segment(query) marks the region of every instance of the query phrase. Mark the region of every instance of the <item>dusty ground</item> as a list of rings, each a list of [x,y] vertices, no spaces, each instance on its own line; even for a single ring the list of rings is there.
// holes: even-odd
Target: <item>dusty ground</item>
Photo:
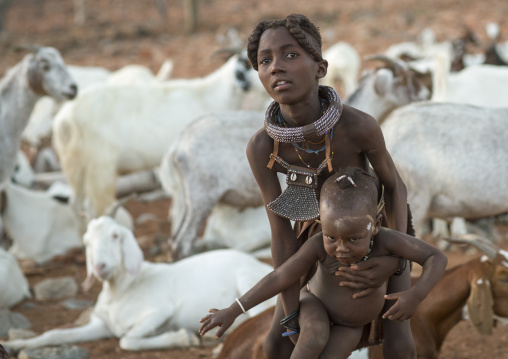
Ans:
[[[7,13],[4,32],[0,34],[0,74],[19,60],[23,54],[13,51],[16,45],[33,43],[56,46],[69,64],[103,66],[113,71],[124,65],[135,63],[143,64],[156,71],[167,57],[174,61],[174,77],[188,78],[206,75],[221,65],[221,60],[210,56],[219,46],[218,35],[223,34],[227,25],[236,27],[245,38],[260,19],[282,17],[292,12],[305,13],[321,28],[325,48],[338,40],[344,40],[354,45],[362,56],[382,51],[391,44],[414,39],[424,27],[433,27],[439,42],[461,36],[463,23],[477,32],[481,39],[485,40],[484,26],[489,21],[501,21],[508,16],[508,2],[501,0],[474,1],[466,0],[384,0],[342,1],[322,0],[317,3],[289,0],[268,1],[216,0],[199,1],[200,23],[194,35],[183,32],[183,1],[167,0],[167,20],[163,22],[152,1],[88,0],[88,22],[82,27],[74,25],[72,2],[60,0],[14,0]],[[496,328],[492,336],[480,337],[469,324],[464,322],[454,328],[445,342],[440,358],[508,358],[508,329]],[[112,339],[83,344],[94,359],[151,358],[194,359],[211,357],[211,348],[131,353],[118,349],[118,340]],[[27,301],[12,309],[27,316],[33,325],[33,330],[39,332],[70,323],[80,315],[80,311],[62,309],[59,301],[41,302]],[[164,200],[153,203],[132,203],[127,207],[135,217],[144,212],[154,213],[159,220],[146,223],[136,229],[136,236],[145,249],[154,243],[165,243],[170,225],[166,220],[169,201]],[[79,283],[85,278],[84,255],[79,251],[72,256],[55,261],[45,266],[25,270],[31,285],[45,278],[70,275]],[[465,261],[472,255],[459,252],[448,253],[450,266]],[[171,258],[163,244],[162,252],[156,255],[145,253],[150,261],[161,261]],[[97,283],[89,294],[79,293],[76,299],[95,299],[100,287]],[[508,239],[506,235],[500,246],[508,250]],[[501,31],[506,35],[508,26],[505,22]],[[35,303],[31,309],[26,303]]]

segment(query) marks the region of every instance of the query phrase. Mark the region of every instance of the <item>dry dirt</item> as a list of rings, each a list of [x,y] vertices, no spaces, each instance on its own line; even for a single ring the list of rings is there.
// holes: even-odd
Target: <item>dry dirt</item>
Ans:
[[[471,1],[467,0],[382,0],[345,1],[323,0],[316,3],[290,0],[269,1],[215,0],[199,0],[200,23],[195,33],[190,34],[183,32],[183,1],[167,0],[167,19],[163,21],[152,1],[87,0],[88,20],[84,26],[76,26],[73,22],[72,1],[54,0],[15,0],[8,10],[3,31],[0,35],[0,74],[17,62],[23,54],[13,50],[19,44],[42,44],[56,47],[61,51],[68,64],[102,66],[112,70],[134,63],[144,64],[155,72],[167,57],[174,61],[174,77],[189,78],[207,75],[222,64],[219,58],[211,58],[212,52],[219,48],[218,38],[228,26],[236,27],[245,39],[257,22],[262,19],[282,17],[293,12],[306,14],[322,29],[324,48],[340,40],[352,43],[362,56],[380,52],[393,43],[412,40],[426,27],[432,27],[439,42],[461,36],[464,23],[476,31],[482,40],[486,38],[484,27],[488,21],[500,22],[508,16],[508,2],[504,0]],[[502,327],[494,329],[494,335],[482,337],[466,322],[462,322],[449,333],[439,358],[508,358],[508,330]],[[171,258],[164,244],[171,224],[167,222],[169,200],[161,200],[153,203],[134,202],[127,206],[135,218],[142,213],[153,213],[159,219],[139,226],[135,233],[144,250],[154,243],[162,243],[162,253],[155,256],[145,251],[148,261],[164,261]],[[96,359],[158,358],[187,359],[210,358],[211,348],[204,348],[134,353],[120,350],[116,339],[80,344],[90,350],[90,357]],[[58,301],[36,302],[30,299],[12,309],[23,314],[32,322],[34,331],[41,332],[51,328],[67,326],[79,316],[81,311],[62,309]],[[80,284],[85,276],[84,256],[80,250],[71,255],[54,261],[44,266],[25,269],[31,286],[44,278],[70,275]],[[450,266],[469,260],[472,255],[459,251],[448,253]],[[79,293],[75,299],[95,300],[101,286],[97,283],[89,294]],[[500,246],[508,250],[508,234],[506,228],[501,228],[505,234]],[[507,34],[507,22],[502,25],[502,33]],[[26,306],[28,302],[34,303],[35,307]]]

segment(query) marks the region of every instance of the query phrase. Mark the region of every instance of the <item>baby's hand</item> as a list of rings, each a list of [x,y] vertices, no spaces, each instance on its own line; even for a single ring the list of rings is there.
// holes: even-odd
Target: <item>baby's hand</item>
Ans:
[[[400,322],[406,320],[410,319],[414,314],[420,301],[420,300],[413,295],[411,291],[403,291],[405,292],[394,293],[385,295],[384,298],[387,300],[398,300],[383,316],[383,320],[387,318],[391,320]]]
[[[218,326],[221,328],[216,332],[215,338],[219,339],[224,333],[233,323],[236,318],[234,315],[232,315],[228,309],[221,310],[215,309],[210,309],[208,315],[200,319],[200,323],[203,323],[199,331],[200,335],[202,336],[210,330]]]

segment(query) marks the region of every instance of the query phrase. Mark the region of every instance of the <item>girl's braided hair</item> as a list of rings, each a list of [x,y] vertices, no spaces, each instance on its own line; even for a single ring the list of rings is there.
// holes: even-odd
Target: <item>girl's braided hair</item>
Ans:
[[[264,31],[268,29],[273,29],[281,27],[286,27],[290,33],[297,41],[312,57],[316,61],[323,61],[321,52],[322,42],[321,36],[319,30],[306,16],[299,14],[290,14],[286,18],[277,20],[266,20],[259,23],[254,29],[249,37],[247,47],[248,57],[252,66],[256,71],[258,70],[257,55],[259,45],[259,41]]]

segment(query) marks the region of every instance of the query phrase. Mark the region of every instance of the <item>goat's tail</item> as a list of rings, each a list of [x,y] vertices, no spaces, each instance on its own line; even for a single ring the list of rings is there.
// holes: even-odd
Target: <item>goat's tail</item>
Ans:
[[[182,174],[181,161],[179,161],[175,150],[177,146],[173,145],[172,149],[168,153],[163,160],[160,169],[160,177],[162,185],[166,192],[170,194],[172,202],[169,215],[171,223],[171,241],[178,237],[188,215],[188,204],[187,206],[188,189],[185,182],[181,180]]]

